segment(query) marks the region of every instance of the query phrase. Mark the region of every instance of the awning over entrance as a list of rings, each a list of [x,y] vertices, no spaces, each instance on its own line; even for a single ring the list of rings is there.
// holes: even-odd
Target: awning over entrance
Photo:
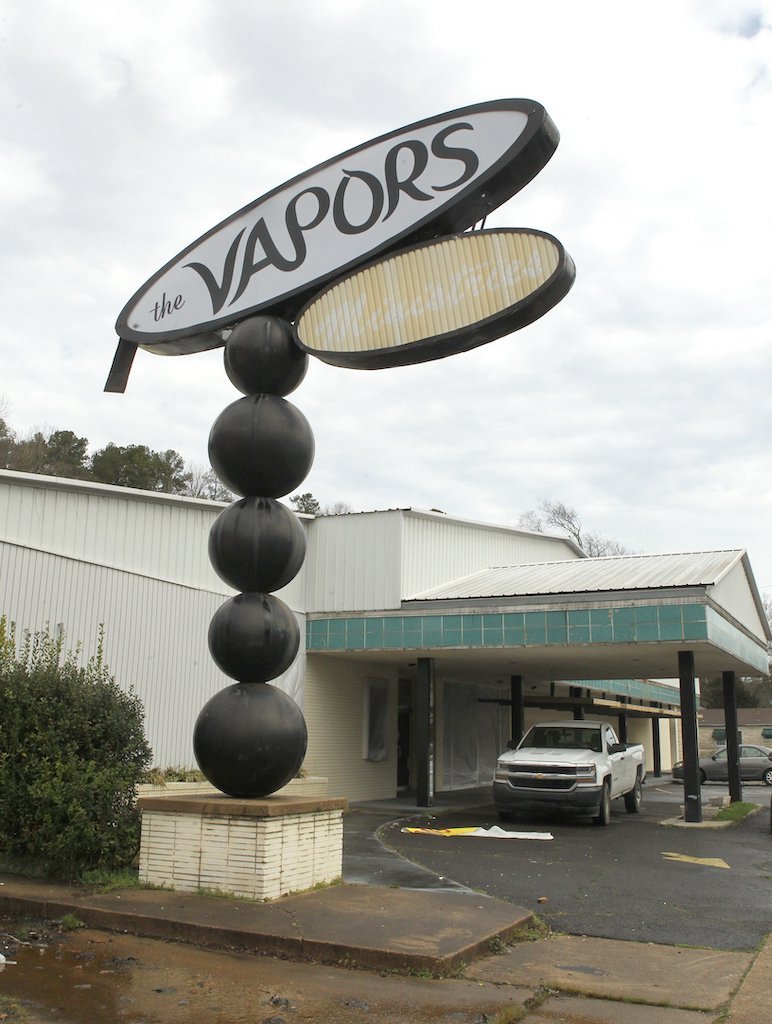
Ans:
[[[628,715],[644,715],[653,719],[682,714],[686,821],[700,821],[695,677],[722,674],[728,722],[734,711],[735,675],[767,675],[769,670],[767,649],[772,636],[745,551],[735,550],[680,554],[623,556],[488,568],[405,598],[399,608],[367,613],[309,614],[307,624],[307,653],[329,652],[394,664],[406,672],[417,666],[419,692],[429,708],[435,672],[447,679],[497,678],[511,683],[512,736],[520,736],[524,706],[571,709],[577,717],[594,708],[596,714],[619,713],[622,732]],[[431,724],[428,711],[422,715],[421,742],[427,756],[418,800],[430,801]],[[739,792],[739,761],[734,782],[730,772],[730,791]],[[730,756],[736,760],[736,736],[728,737]]]
[[[309,652],[334,651],[352,656],[377,654],[384,660],[404,661],[406,654],[434,658],[437,669],[468,673],[474,671],[507,676],[513,673],[539,680],[625,680],[629,698],[656,699],[656,685],[642,680],[678,678],[678,651],[692,649],[698,676],[731,670],[744,675],[768,674],[767,643],[772,638],[745,551],[721,551],[689,554],[625,556],[492,568],[452,581],[403,601],[400,609],[359,615],[309,615],[307,638]]]

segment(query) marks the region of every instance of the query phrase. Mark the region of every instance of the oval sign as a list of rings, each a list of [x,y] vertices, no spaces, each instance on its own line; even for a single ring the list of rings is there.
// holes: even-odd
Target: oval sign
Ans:
[[[539,318],[566,295],[574,281],[575,267],[559,241],[545,232],[523,229],[493,229],[470,232],[408,248],[359,270],[325,290],[300,312],[294,330],[301,348],[328,363],[348,368],[377,369],[437,359],[483,345],[521,328]]]
[[[243,208],[194,242],[147,281],[124,307],[115,326],[120,338],[155,352],[183,354],[223,344],[219,335],[210,333],[260,311],[292,320],[308,299],[336,277],[398,247],[462,230],[478,222],[530,181],[553,155],[560,136],[542,105],[527,99],[504,99],[462,108],[414,124],[378,138],[315,167]]]

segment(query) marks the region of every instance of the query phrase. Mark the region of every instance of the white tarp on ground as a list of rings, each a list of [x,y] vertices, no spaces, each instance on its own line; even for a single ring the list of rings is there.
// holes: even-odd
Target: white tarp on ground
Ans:
[[[517,832],[505,830],[495,825],[488,828],[476,827],[462,827],[433,829],[425,827],[402,827],[401,832],[425,835],[435,835],[445,837],[460,837],[465,838],[469,837],[503,839],[536,840],[553,840],[554,836],[550,833],[528,832]]]

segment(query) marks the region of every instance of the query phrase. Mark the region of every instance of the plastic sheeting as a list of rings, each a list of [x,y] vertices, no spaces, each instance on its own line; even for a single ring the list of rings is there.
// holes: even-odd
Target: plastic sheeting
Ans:
[[[388,683],[384,680],[371,679],[367,681],[366,698],[366,741],[365,758],[371,761],[384,761],[388,755],[389,695]]]
[[[509,707],[480,701],[510,699],[509,686],[461,682],[446,682],[443,687],[442,721],[443,725],[443,789],[470,788],[492,783],[497,759],[506,746],[509,735]]]
[[[291,697],[302,711],[303,707],[305,685],[306,657],[305,653],[302,649],[289,669],[281,675],[269,681],[273,685]]]

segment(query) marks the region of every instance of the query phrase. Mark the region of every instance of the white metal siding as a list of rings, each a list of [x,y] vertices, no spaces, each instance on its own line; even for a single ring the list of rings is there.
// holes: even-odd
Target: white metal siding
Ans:
[[[192,586],[198,586],[228,594],[233,592],[213,571],[208,558],[208,534],[212,523],[223,507],[219,503],[184,501],[169,495],[154,495],[122,489],[72,483],[68,488],[60,482],[39,477],[17,478],[0,475],[0,538],[7,541]]]
[[[756,636],[763,640],[765,637],[764,628],[751,592],[743,563],[739,562],[716,585],[709,590],[709,596],[718,604]]]
[[[308,751],[303,767],[309,775],[327,777],[329,796],[344,796],[353,801],[395,797],[396,793],[397,751],[397,680],[395,668],[309,654],[306,660],[305,691],[305,710],[309,731]],[[388,757],[382,762],[371,762],[363,758],[366,680],[383,678],[389,682],[389,728]]]
[[[84,659],[95,653],[100,625],[105,625],[105,660],[117,682],[124,690],[133,689],[145,705],[146,729],[156,766],[193,765],[192,734],[197,715],[210,696],[234,681],[218,671],[208,652],[207,638],[209,621],[223,600],[223,594],[182,586],[124,571],[0,542],[0,612],[17,625],[17,634],[63,625],[69,647],[82,643]],[[286,676],[273,681],[301,704],[305,624],[301,616],[301,652]]]
[[[400,558],[402,514],[399,510],[320,517],[307,524],[309,542],[305,568],[305,610],[310,612],[363,611],[399,608],[400,602]]]
[[[223,508],[223,504],[172,496],[0,471],[0,540],[83,560],[229,596],[236,593],[214,573],[208,557],[208,536],[212,524]],[[294,610],[302,611],[303,568],[297,577],[276,594]]]
[[[516,532],[483,524],[459,521],[439,516],[429,516],[408,511],[404,515],[401,595],[403,599],[473,572],[503,565],[520,565],[528,563],[578,558],[574,548],[565,540]]]

